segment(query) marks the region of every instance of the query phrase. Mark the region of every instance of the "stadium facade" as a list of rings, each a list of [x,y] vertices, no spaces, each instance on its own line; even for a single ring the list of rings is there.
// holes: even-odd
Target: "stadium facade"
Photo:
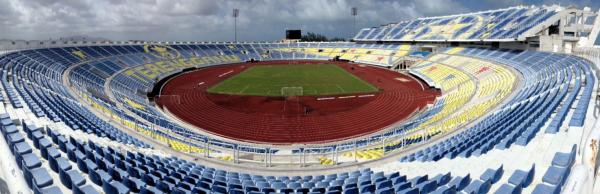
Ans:
[[[170,42],[2,41],[0,58],[2,89],[0,148],[2,152],[2,176],[10,193],[455,193],[598,193],[600,188],[596,188],[600,132],[597,125],[598,69],[600,50],[592,47],[600,30],[598,13],[586,8],[551,6],[520,6],[510,8],[447,16],[414,19],[360,30],[351,42]],[[315,101],[330,100],[334,103],[360,103],[359,98],[377,98],[359,109],[314,118],[259,116],[217,106],[204,91],[222,79],[201,80],[205,77],[228,77],[256,61],[264,62],[285,61],[290,64],[329,62],[337,64],[359,78],[386,90],[380,93],[317,96]],[[282,138],[266,136],[264,131],[314,126],[314,134],[280,132]],[[194,83],[182,92],[176,87],[169,93],[169,83],[193,73],[200,76],[176,86]],[[384,88],[384,84],[390,83],[404,90],[413,89],[410,83],[419,83],[425,94],[395,92],[395,88]],[[354,133],[318,141],[291,142],[289,136],[312,140],[350,131]],[[191,117],[181,113],[193,112],[188,108],[205,102]],[[397,73],[388,79],[381,73],[368,74],[377,71]],[[401,118],[389,116],[407,110],[409,115]]]

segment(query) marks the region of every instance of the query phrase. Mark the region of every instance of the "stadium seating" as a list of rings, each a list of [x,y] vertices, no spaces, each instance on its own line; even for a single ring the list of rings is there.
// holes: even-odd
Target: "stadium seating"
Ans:
[[[569,92],[568,88],[559,86],[570,83],[547,79],[540,83],[524,78],[525,88],[531,88],[535,90],[522,90],[511,102],[515,104],[514,108],[506,109],[486,118],[486,122],[482,122],[449,140],[445,141],[421,152],[402,158],[403,161],[423,160],[438,160],[444,157],[453,158],[459,156],[463,157],[478,156],[488,151],[492,148],[506,149],[513,144],[524,146],[537,134],[544,122],[550,119],[550,115]],[[507,56],[500,54],[508,51],[496,50],[492,51],[483,49],[468,48],[458,52],[467,56],[481,57],[509,65],[520,71],[525,75],[531,73],[546,77],[546,71],[558,74],[560,80],[572,80],[576,85],[572,89],[577,90],[580,78],[585,77],[590,80],[590,75],[578,76],[577,72],[585,71],[585,61],[574,59],[570,57],[554,54],[525,51],[511,57],[504,58],[499,56]],[[519,101],[530,98],[539,95],[536,100],[525,104]],[[556,122],[546,130],[557,131],[556,126],[563,126]],[[559,120],[564,117],[566,113],[560,113],[554,118]],[[563,109],[568,109],[573,103],[563,103]],[[569,70],[566,75],[562,74],[558,68]],[[582,93],[582,98],[585,104],[588,93]],[[520,123],[519,121],[530,121],[534,118],[539,118],[534,123],[528,122]],[[473,142],[465,143],[457,143],[465,139],[469,139]],[[547,63],[548,61],[557,61],[547,66],[540,66]],[[543,107],[543,109],[532,110],[528,107]],[[563,58],[568,63],[564,64],[558,64]],[[514,127],[518,129],[512,131],[506,130]],[[531,69],[539,73],[535,73],[528,71]],[[504,115],[514,115],[508,118]],[[491,134],[492,130],[499,130]],[[550,92],[543,93],[544,89]],[[536,54],[540,57],[533,58]],[[590,81],[591,86],[595,81]],[[531,113],[538,116],[532,117]],[[579,109],[587,109],[586,106]],[[529,58],[524,61],[524,57]]]
[[[292,60],[301,59],[324,60],[336,57],[384,67],[416,50],[410,45],[347,43],[205,43],[170,45],[181,58],[166,59],[144,51],[149,45],[125,45],[46,48],[23,51],[0,56],[2,87],[0,94],[6,114],[0,116],[2,137],[29,186],[34,192],[93,193],[185,193],[190,192],[237,193],[268,192],[293,193],[339,193],[446,193],[451,192],[493,193],[516,193],[520,191],[557,192],[562,188],[575,162],[575,146],[570,153],[557,153],[551,164],[529,164],[525,167],[507,163],[470,173],[445,172],[429,173],[408,176],[402,171],[375,171],[367,168],[355,171],[307,176],[267,176],[216,169],[172,156],[154,155],[143,151],[154,149],[149,139],[159,142],[176,151],[210,157],[226,164],[236,163],[236,155],[223,150],[237,150],[258,155],[289,154],[295,157],[307,153],[320,153],[316,163],[326,166],[357,160],[361,162],[385,157],[390,153],[406,153],[396,159],[402,164],[471,159],[485,156],[490,152],[510,149],[515,146],[525,147],[540,136],[564,133],[566,128],[583,126],[586,121],[596,79],[588,61],[569,55],[531,51],[453,47],[439,52],[420,56],[422,60],[407,71],[441,90],[442,94],[435,102],[406,121],[391,127],[389,131],[334,145],[318,145],[284,151],[215,138],[191,130],[171,119],[147,101],[140,91],[149,91],[157,80],[185,68],[219,65],[250,60]],[[522,11],[538,14],[540,19],[551,16],[552,10],[513,8],[498,13],[486,12],[481,14],[512,15]],[[466,16],[458,16],[452,20],[435,19],[437,24],[474,22]],[[491,31],[478,32],[499,37],[513,37],[520,32]],[[134,132],[145,137],[131,136]],[[339,157],[331,157],[339,152]]]
[[[558,193],[566,180],[570,172],[570,170],[575,160],[576,148],[574,144],[570,152],[564,153],[559,152],[555,154],[553,159],[551,165],[543,176],[543,183],[538,184],[532,192],[538,194],[541,193]]]
[[[528,7],[521,6],[503,9],[449,16],[422,18],[384,25],[379,27],[365,28],[359,31],[353,39],[357,41],[435,41],[458,40],[513,40],[526,32],[533,27],[541,23],[551,17],[557,14],[558,10],[553,7]]]
[[[274,177],[232,172],[209,168],[176,158],[165,158],[132,152],[120,152],[97,144],[91,141],[83,142],[71,137],[61,135],[48,128],[43,132],[50,136],[42,135],[39,139],[63,139],[67,141],[52,141],[50,147],[57,148],[63,143],[68,147],[73,147],[73,150],[60,150],[56,157],[43,158],[39,157],[39,150],[23,155],[22,162],[26,177],[31,175],[31,188],[39,192],[62,192],[60,187],[64,187],[76,193],[96,193],[101,190],[106,193],[151,192],[167,193],[172,192],[203,192],[228,193],[248,191],[299,192],[308,191],[358,193],[367,191],[381,193],[396,191],[415,192],[413,191],[432,192],[447,184],[452,184],[452,177],[450,173],[435,176],[429,180],[427,175],[410,179],[397,173],[385,174],[381,172],[374,172],[368,169],[344,173],[301,177],[297,176],[290,177],[286,176]],[[19,130],[13,133],[20,134],[26,133],[24,127],[18,126]],[[60,155],[70,155],[76,153],[76,157],[67,159]],[[469,180],[461,179],[460,185],[468,185]],[[57,161],[56,169],[52,169],[53,159]],[[3,115],[3,119],[11,119],[7,115]],[[16,126],[12,123],[4,126]],[[34,139],[28,139],[27,145]]]
[[[151,108],[146,109],[143,104],[142,100],[138,99],[118,98],[116,99],[125,99],[123,104],[130,105],[132,112],[137,113],[142,116],[148,120],[151,120],[148,118],[161,118],[161,114]],[[88,98],[88,100],[94,103],[98,103],[99,104],[94,106],[104,109],[103,111],[109,111],[114,115],[123,115],[123,113],[118,111],[113,111],[117,108],[115,107],[110,107],[110,105],[98,99],[92,99]],[[119,71],[117,70],[112,70],[104,65],[102,65],[96,69],[94,66],[95,71],[99,69],[103,69],[107,71],[104,75],[112,75],[109,73]],[[75,72],[74,76],[74,80],[78,80],[77,76],[85,77],[89,80],[89,77],[98,77],[91,73],[86,74],[81,72],[82,76]],[[113,90],[115,94],[122,96],[126,96],[130,98],[135,97],[140,97],[136,95],[131,95],[127,93],[121,92],[123,90]],[[457,98],[452,95],[448,95],[449,100],[443,100],[449,105],[453,105],[456,101],[451,99]],[[162,124],[162,126],[173,126],[169,121],[160,120],[156,123]],[[94,50],[86,49],[80,49],[85,51],[87,50],[88,55],[94,56],[99,54],[93,54],[101,51],[95,52]],[[104,84],[101,82],[99,83],[93,83],[99,92]],[[465,79],[464,78],[453,78],[451,82],[446,83],[454,83],[452,84],[460,83],[460,79]],[[482,90],[480,96],[487,94],[494,90]],[[157,132],[144,132],[150,134],[151,136],[155,136],[159,137],[165,134],[151,135],[154,133],[159,133]],[[188,151],[194,146],[186,146],[189,148],[180,148]],[[449,109],[452,110],[451,106],[443,106],[445,110]],[[494,79],[485,79],[491,81],[487,81],[495,84],[498,82],[494,82]],[[122,62],[117,63],[113,62],[109,64],[126,64]],[[116,46],[112,51],[114,52],[118,52]],[[442,88],[448,88],[453,85],[447,85]],[[463,95],[469,92],[457,92]],[[110,82],[115,83],[114,85],[120,84],[122,82]],[[582,120],[580,119],[574,119],[573,123],[574,122]],[[499,88],[503,88],[502,85],[498,86],[493,87]],[[101,108],[104,106],[109,106],[108,109]],[[74,81],[77,83],[83,83],[83,81]],[[504,84],[509,82],[504,81],[499,83]],[[197,148],[192,148],[199,151],[196,152],[202,152],[202,150],[198,150]],[[93,63],[96,64],[105,64],[109,62],[103,63]],[[432,130],[431,134],[435,133],[436,130]],[[120,51],[123,53],[129,53],[126,51]],[[86,66],[83,66],[81,68],[85,70]],[[103,79],[97,78],[93,80],[101,80]],[[580,103],[582,107],[586,103]],[[185,146],[173,146],[176,147],[187,147]],[[185,129],[177,128],[177,130],[183,130]],[[138,129],[138,131],[142,131],[145,129]],[[469,90],[469,87],[463,89]],[[108,48],[104,48],[105,50],[109,50]],[[158,119],[150,119],[155,121]],[[436,59],[432,57],[433,61]],[[443,114],[436,114],[438,115],[445,115]],[[163,141],[170,141],[168,139]],[[130,88],[136,88],[134,87],[127,87]],[[418,137],[411,137],[414,138],[420,138]],[[323,47],[327,48],[327,45]],[[122,50],[125,48],[119,48]],[[506,71],[502,72],[506,74]],[[116,89],[119,86],[115,86]],[[149,88],[147,86],[143,88]],[[454,105],[455,107],[460,105]],[[129,49],[132,50],[137,50],[135,49]],[[169,143],[172,144],[177,144],[175,143]],[[184,51],[180,53],[185,53]],[[151,58],[150,56],[146,58]],[[452,76],[457,76],[453,74]],[[448,76],[444,78],[449,78]],[[580,110],[584,108],[579,108]],[[443,113],[445,111],[440,111]],[[117,112],[113,114],[112,112]],[[442,68],[445,66],[441,66]],[[436,116],[441,117],[443,116]],[[106,52],[108,51],[103,51]],[[242,58],[244,57],[239,57]],[[120,65],[115,65],[118,66]],[[114,68],[116,67],[111,67]],[[78,72],[80,71],[75,71]],[[439,75],[438,78],[439,80]],[[116,77],[119,78],[121,77]],[[96,82],[98,81],[93,81]],[[445,83],[447,82],[442,82]],[[495,98],[498,99],[500,98]],[[582,114],[577,114],[580,115]]]

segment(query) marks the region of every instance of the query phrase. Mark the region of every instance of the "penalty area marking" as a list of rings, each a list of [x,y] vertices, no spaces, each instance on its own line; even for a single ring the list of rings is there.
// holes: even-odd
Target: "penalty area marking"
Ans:
[[[240,94],[244,92],[246,91],[244,90],[247,90],[250,86],[250,84],[246,84],[246,85],[242,90],[237,93]],[[270,92],[271,91],[268,91],[268,95]]]
[[[342,93],[346,92],[345,91],[342,87],[341,88],[339,84],[335,84],[336,87],[341,90]]]

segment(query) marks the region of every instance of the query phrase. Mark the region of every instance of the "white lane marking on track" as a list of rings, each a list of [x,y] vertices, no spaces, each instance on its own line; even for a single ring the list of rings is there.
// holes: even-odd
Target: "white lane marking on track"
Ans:
[[[370,94],[366,95],[360,95],[357,97],[361,98],[366,97],[372,97],[376,95],[373,94]]]
[[[336,98],[333,97],[325,97],[321,98],[317,98],[317,100],[332,100]]]
[[[227,72],[219,75],[218,77],[222,77],[229,74],[233,72],[233,70],[231,70]]]

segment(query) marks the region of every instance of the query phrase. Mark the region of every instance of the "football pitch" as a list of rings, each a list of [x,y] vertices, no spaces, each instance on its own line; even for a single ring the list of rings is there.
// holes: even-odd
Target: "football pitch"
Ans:
[[[302,65],[259,65],[251,67],[242,72],[227,79],[209,88],[207,91],[211,93],[238,95],[271,96],[307,96],[336,95],[356,93],[378,92],[378,88],[348,72],[337,65],[325,64],[304,64]]]

